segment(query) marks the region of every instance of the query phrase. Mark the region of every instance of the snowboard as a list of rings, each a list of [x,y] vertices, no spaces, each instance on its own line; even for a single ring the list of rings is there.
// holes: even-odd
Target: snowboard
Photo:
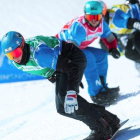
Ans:
[[[120,130],[122,127],[123,126],[130,120],[128,119],[120,123],[120,127],[119,128],[114,134],[110,140],[116,140],[114,139],[118,136],[116,135],[119,135],[119,132],[124,130],[126,129]]]

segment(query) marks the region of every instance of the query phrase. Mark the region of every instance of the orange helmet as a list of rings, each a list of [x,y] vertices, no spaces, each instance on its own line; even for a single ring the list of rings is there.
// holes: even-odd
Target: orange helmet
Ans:
[[[102,15],[105,16],[107,11],[107,6],[103,1],[99,0],[100,4],[101,3],[103,10],[102,11]]]

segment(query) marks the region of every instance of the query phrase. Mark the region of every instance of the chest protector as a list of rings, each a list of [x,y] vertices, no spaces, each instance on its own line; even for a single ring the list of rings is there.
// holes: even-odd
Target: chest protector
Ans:
[[[102,35],[103,33],[103,23],[102,19],[98,27],[95,28],[89,25],[87,21],[86,23],[84,16],[83,16],[79,18],[78,21],[79,22],[83,25],[86,32],[86,36],[85,39],[84,39],[79,47],[81,48],[79,49],[84,49],[89,45],[96,39]]]
[[[86,33],[86,35],[84,39],[81,43],[79,47],[80,49],[84,49],[89,45],[96,39],[99,37],[103,34],[103,23],[102,19],[98,27],[95,28],[88,24],[90,23],[86,22],[85,18],[84,16],[80,16],[76,18],[67,23],[63,28],[63,30],[69,30],[69,29],[74,22],[78,22],[81,24],[78,26],[82,26],[84,29]]]

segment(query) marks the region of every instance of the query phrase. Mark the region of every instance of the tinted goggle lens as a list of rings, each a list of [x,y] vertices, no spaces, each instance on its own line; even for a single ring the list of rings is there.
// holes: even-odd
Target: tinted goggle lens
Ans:
[[[14,59],[12,58],[17,58],[21,56],[22,54],[22,49],[19,47],[17,48],[11,52],[10,52],[6,54],[9,59],[12,60]]]
[[[100,21],[102,17],[102,14],[96,15],[92,15],[86,14],[86,18],[88,21],[92,21],[93,19],[97,21]]]

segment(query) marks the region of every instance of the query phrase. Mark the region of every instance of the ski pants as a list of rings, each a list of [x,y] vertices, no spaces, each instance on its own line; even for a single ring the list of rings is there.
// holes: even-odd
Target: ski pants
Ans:
[[[94,120],[98,120],[101,116],[102,118],[102,114],[101,112],[105,110],[105,108],[88,102],[82,97],[78,94],[77,96],[78,106],[78,110],[75,110],[74,113],[69,114],[64,112],[64,105],[65,97],[67,93],[67,88],[68,78],[67,73],[59,73],[61,74],[56,77],[56,97],[55,95],[56,106],[57,112],[62,115],[65,116],[84,122],[84,118],[86,118],[86,116],[91,116],[89,117],[96,119]],[[71,54],[72,55],[71,57],[75,59],[71,61],[76,64],[80,70],[79,73],[79,86],[85,69],[87,61],[86,63],[86,57],[82,51],[78,48],[77,47],[77,51]],[[88,120],[87,118],[86,120]]]
[[[87,47],[87,48],[82,50],[86,56],[87,60],[87,66],[84,73],[85,75],[86,80],[88,84],[88,92],[90,96],[96,96],[100,90],[102,88],[103,88],[100,78],[100,76],[103,76],[104,78],[104,82],[106,85],[106,81],[108,66],[108,55],[107,51],[100,49],[91,47]]]

